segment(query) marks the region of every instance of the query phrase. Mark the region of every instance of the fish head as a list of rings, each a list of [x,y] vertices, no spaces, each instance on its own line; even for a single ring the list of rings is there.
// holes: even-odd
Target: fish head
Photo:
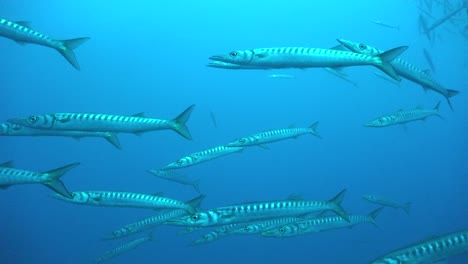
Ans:
[[[29,117],[19,118],[9,119],[7,122],[18,125],[23,126],[34,128],[44,129],[49,128],[53,126],[52,118],[51,120],[52,115],[34,115]]]
[[[12,125],[13,125],[15,124],[7,123],[4,123],[0,124],[0,135],[11,135],[13,134],[11,130]]]
[[[183,168],[184,167],[189,166],[190,162],[189,163],[189,158],[185,157],[178,160],[167,165],[160,169],[160,171],[168,170],[173,169]]]
[[[209,57],[210,60],[222,62],[231,64],[244,65],[248,64],[252,61],[254,54],[254,52],[250,50],[239,50],[237,51],[232,51],[226,54],[218,55],[216,55]]]
[[[239,234],[253,234],[258,232],[259,228],[259,226],[254,224],[251,224],[236,230],[232,233]]]
[[[377,49],[363,43],[354,42],[349,40],[341,39],[337,39],[338,43],[339,42],[348,49],[353,52],[366,55],[373,56],[379,55],[381,52]]]
[[[381,118],[377,118],[369,122],[364,125],[366,127],[384,127],[389,125],[389,121],[388,119],[384,117],[379,117]]]
[[[262,236],[267,237],[265,236],[272,237],[288,237],[293,236],[298,234],[298,231],[299,227],[292,224],[288,224],[290,225],[285,225],[278,228],[273,229],[262,232],[261,235]]]
[[[223,61],[212,61],[207,64],[208,67],[216,68],[229,69],[241,69],[245,67],[243,66],[238,64],[222,62]]]
[[[242,137],[232,142],[225,145],[225,146],[230,147],[241,147],[248,146],[254,144],[255,144],[255,138],[251,137]]]
[[[211,226],[216,224],[218,217],[217,215],[212,215],[217,213],[210,211],[208,212],[199,212],[192,214],[167,220],[164,224],[172,225],[187,226]]]
[[[90,195],[86,192],[71,192],[72,198],[69,198],[61,195],[57,193],[49,196],[56,199],[65,201],[78,204],[87,204],[90,199]]]

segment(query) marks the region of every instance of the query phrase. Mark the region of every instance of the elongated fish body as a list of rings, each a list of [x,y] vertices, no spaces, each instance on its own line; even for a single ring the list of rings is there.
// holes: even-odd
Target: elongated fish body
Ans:
[[[234,231],[248,224],[246,223],[232,223],[230,224],[224,225],[218,228],[211,232],[204,235],[198,239],[191,242],[189,246],[195,246],[210,243],[220,239],[229,235],[234,234]]]
[[[178,210],[171,210],[158,215],[152,216],[130,224],[126,225],[119,229],[114,231],[108,236],[104,237],[105,240],[116,239],[126,237],[155,227],[160,225],[166,221],[173,218],[182,216],[187,214],[187,210],[176,209]],[[205,195],[201,195],[191,200],[185,203],[194,207],[194,208],[198,208],[205,197]]]
[[[198,192],[200,192],[199,187],[199,180],[192,180],[188,178],[170,171],[158,170],[148,170],[148,172],[160,178],[186,185],[190,185],[194,187],[194,189]]]
[[[403,203],[386,197],[373,195],[363,195],[362,198],[368,201],[379,205],[393,208],[398,209],[400,208],[403,209],[408,215],[410,210],[411,204],[410,202]]]
[[[234,153],[242,151],[245,147],[236,147],[219,146],[212,148],[191,154],[178,160],[167,165],[159,170],[179,169],[195,165],[204,162],[212,160],[221,157]]]
[[[52,48],[58,51],[61,55],[65,57],[70,64],[78,70],[80,69],[79,65],[72,50],[89,40],[89,37],[66,40],[57,40],[50,37],[44,34],[34,30],[30,27],[28,22],[20,21],[22,22],[17,22],[9,21],[3,18],[0,18],[0,36],[2,36],[13,40],[21,44],[26,43],[30,43],[44,46]]]
[[[288,200],[278,201],[260,202],[245,204],[221,207],[178,218],[171,219],[165,224],[188,226],[209,226],[224,225],[234,223],[242,223],[274,218],[304,215],[310,213],[327,210],[331,210],[347,220],[347,214],[340,205],[346,190],[344,190],[329,201],[297,200]]]
[[[274,142],[292,138],[296,138],[299,136],[306,134],[312,134],[320,138],[320,136],[317,132],[316,129],[318,125],[318,122],[316,122],[309,127],[305,128],[292,128],[272,130],[266,131],[252,135],[247,137],[243,137],[230,143],[226,144],[227,147],[242,147],[260,145]]]
[[[220,61],[212,61],[207,64],[208,67],[215,68],[230,69],[234,70],[249,69],[253,69],[266,70],[270,68],[264,67],[260,67],[252,66],[242,65],[231,63],[224,62]]]
[[[68,202],[78,204],[107,207],[126,207],[135,208],[158,209],[181,209],[191,213],[195,213],[195,208],[181,201],[159,196],[144,194],[124,192],[94,191],[88,191],[84,192],[72,192],[72,198],[69,198],[58,195],[51,196],[53,197]]]
[[[134,240],[132,241],[117,247],[104,253],[101,257],[95,259],[94,263],[101,263],[105,261],[109,260],[113,258],[126,253],[149,241],[153,240],[152,234],[149,234],[148,236]]]
[[[233,233],[236,234],[259,234],[265,231],[277,228],[290,223],[298,222],[304,220],[304,218],[300,217],[296,217],[292,216],[294,217],[289,217],[275,218],[257,222],[253,223],[249,223],[249,224],[241,228],[234,231]]]
[[[414,121],[420,120],[424,121],[427,117],[434,116],[438,116],[442,118],[439,114],[438,110],[440,102],[432,109],[424,109],[419,107],[411,110],[402,110],[382,116],[371,121],[364,125],[366,127],[384,127],[394,125],[403,124]]]
[[[452,106],[449,99],[459,93],[458,91],[454,90],[447,89],[440,84],[431,77],[428,72],[421,69],[400,58],[395,58],[391,63],[397,74],[406,79],[422,86],[424,90],[430,89],[444,96],[452,109]],[[339,42],[351,51],[372,56],[379,54],[383,51],[365,44],[354,42],[347,40],[342,39],[338,39]]]
[[[70,198],[72,196],[63,183],[60,179],[62,176],[70,170],[79,165],[79,163],[75,163],[59,168],[46,172],[37,172],[19,169],[12,168],[12,162],[8,162],[6,163],[0,164],[0,189],[6,189],[12,185],[25,184],[32,184],[39,183],[44,185],[48,187],[54,191],[61,196]]]
[[[261,48],[249,50],[243,50],[233,51],[227,54],[211,56],[211,60],[257,68],[268,68],[272,69],[287,68],[301,68],[324,67],[335,67],[335,68],[348,66],[371,65],[376,67],[387,73],[393,78],[399,80],[399,76],[395,73],[392,67],[389,63],[407,49],[407,47],[399,47],[386,52],[377,56],[373,56],[335,49],[308,48],[304,47],[279,47],[277,48]]]
[[[71,137],[77,139],[85,137],[99,137],[104,138],[114,146],[119,149],[121,148],[119,140],[116,135],[116,134],[108,132],[81,131],[50,130],[42,129],[36,129],[7,122],[0,124],[0,136],[50,136]]]
[[[368,215],[349,215],[349,222],[344,220],[340,217],[333,216],[327,217],[318,217],[287,224],[279,227],[262,232],[260,236],[281,237],[290,237],[312,232],[317,232],[348,227],[351,227],[358,224],[368,222],[377,225],[375,221],[376,216],[378,215],[383,208],[379,208]]]
[[[415,264],[436,263],[439,261],[444,260],[450,257],[468,252],[468,230],[464,230],[459,232],[453,233],[422,241],[404,248],[394,251],[372,261],[371,264]]]
[[[24,118],[18,118],[9,120],[8,122],[37,129],[58,130],[102,131],[120,133],[139,133],[157,130],[167,129],[171,129],[187,139],[191,139],[191,136],[185,124],[188,120],[195,105],[192,105],[174,119],[168,120],[142,117],[142,114],[131,116],[126,116],[102,114],[80,113],[57,113],[40,115],[36,115]]]

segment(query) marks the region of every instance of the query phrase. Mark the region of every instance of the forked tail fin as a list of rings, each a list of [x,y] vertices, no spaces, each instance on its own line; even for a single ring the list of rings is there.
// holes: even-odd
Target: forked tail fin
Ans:
[[[180,135],[189,140],[193,139],[186,125],[187,120],[188,121],[193,110],[195,106],[196,105],[192,105],[187,108],[187,109],[174,119],[172,120],[173,124],[173,130],[180,134]]]
[[[80,38],[65,40],[60,41],[63,43],[63,47],[59,47],[55,49],[72,65],[72,66],[78,70],[80,70],[80,67],[76,59],[76,57],[73,51],[75,49],[85,42],[91,38],[85,37],[81,38]]]
[[[47,175],[47,180],[43,182],[42,183],[59,194],[65,197],[72,199],[73,197],[60,179],[60,177],[61,177],[70,170],[79,165],[81,163],[75,163],[59,168],[58,168],[44,173]]]

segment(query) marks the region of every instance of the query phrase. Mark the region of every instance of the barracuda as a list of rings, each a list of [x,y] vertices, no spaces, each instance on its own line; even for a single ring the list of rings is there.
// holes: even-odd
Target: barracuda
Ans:
[[[302,220],[294,223],[287,224],[277,228],[268,230],[261,233],[261,236],[278,237],[290,237],[312,232],[317,232],[348,227],[351,227],[358,224],[363,223],[369,222],[376,226],[377,226],[375,219],[380,212],[384,208],[378,208],[372,212],[367,215],[349,215],[349,222],[344,220],[340,217],[335,216],[314,218],[306,220]]]
[[[386,197],[371,195],[363,195],[362,198],[370,202],[380,205],[397,209],[400,208],[404,210],[409,215],[411,204],[410,202],[404,203],[403,203],[390,199]]]
[[[443,117],[439,115],[439,108],[440,102],[432,109],[422,109],[420,106],[415,109],[409,110],[403,110],[382,116],[371,121],[364,125],[366,127],[384,127],[392,125],[405,124],[409,122],[420,120],[424,121],[427,118],[431,116],[437,116],[443,119]]]
[[[122,192],[96,191],[87,191],[85,192],[72,192],[72,198],[68,198],[60,195],[54,195],[51,197],[61,200],[72,203],[78,204],[107,207],[126,207],[135,208],[158,209],[181,209],[193,214],[197,210],[190,205],[180,201],[160,196],[136,193]]]
[[[242,65],[231,63],[224,62],[220,61],[211,61],[213,62],[209,62],[206,66],[214,68],[231,69],[235,70],[246,69],[253,69],[266,70],[269,68],[263,67],[259,67]]]
[[[9,21],[3,18],[0,18],[0,36],[2,36],[13,40],[20,44],[30,43],[48,47],[52,48],[58,51],[72,66],[78,70],[81,69],[77,61],[73,50],[78,47],[89,39],[88,37],[65,40],[57,40],[52,38],[32,29],[29,24],[29,22],[21,21],[15,22]]]
[[[155,227],[160,225],[166,221],[173,218],[182,216],[187,215],[187,211],[183,210],[172,210],[168,212],[161,214],[146,218],[141,220],[127,225],[117,230],[113,231],[110,235],[103,238],[105,240],[116,239],[125,237],[147,230]],[[186,202],[186,203],[194,208],[198,208],[203,200],[207,196],[201,195],[191,200]]]
[[[243,226],[248,224],[246,223],[231,223],[233,224],[228,224],[220,227],[211,232],[204,235],[200,238],[191,242],[189,245],[191,246],[195,246],[210,243],[232,234],[233,234],[233,232],[239,228],[243,227]]]
[[[397,74],[406,79],[422,86],[424,90],[430,89],[444,96],[446,99],[451,109],[453,110],[450,100],[450,98],[460,93],[459,91],[447,89],[440,84],[436,81],[429,75],[427,71],[422,70],[406,61],[399,58],[397,58],[391,62],[391,63]],[[351,51],[367,55],[374,56],[380,54],[382,51],[368,45],[347,40],[343,39],[337,39],[340,43]]]
[[[252,135],[247,137],[243,137],[230,143],[226,144],[227,147],[242,147],[260,145],[270,143],[278,141],[292,138],[296,138],[299,136],[306,134],[312,134],[320,138],[322,137],[317,133],[316,129],[318,125],[318,122],[316,122],[309,127],[305,128],[293,128],[281,129],[266,131]]]
[[[157,170],[148,170],[148,172],[160,178],[174,182],[175,182],[186,185],[190,185],[199,193],[200,193],[199,186],[200,181],[198,180],[192,180],[182,175],[177,174],[169,171]]]
[[[293,200],[274,201],[266,202],[260,202],[245,204],[221,207],[170,220],[165,223],[171,225],[194,226],[209,226],[224,225],[234,223],[242,223],[274,218],[303,215],[320,211],[331,210],[346,220],[348,220],[347,214],[340,205],[346,191],[345,189],[329,201]]]
[[[57,113],[40,115],[36,115],[24,118],[11,119],[7,122],[38,129],[59,130],[102,131],[120,133],[139,133],[157,130],[167,129],[171,129],[178,133],[185,138],[191,140],[190,132],[185,124],[189,119],[195,105],[192,105],[174,119],[168,120],[143,117],[143,113],[132,116],[125,116],[102,114],[80,113]]]
[[[215,159],[221,157],[234,153],[242,151],[245,147],[234,147],[218,146],[213,148],[212,148],[191,154],[178,160],[167,165],[160,169],[161,170],[178,169],[187,167],[192,166],[197,164]]]
[[[415,244],[392,252],[372,261],[371,264],[410,264],[435,263],[438,261],[445,260],[450,257],[468,252],[468,230],[464,230],[462,231],[445,235],[419,242]]]
[[[407,47],[399,47],[380,54],[376,56],[372,56],[346,51],[334,49],[308,48],[302,47],[280,47],[276,48],[261,48],[249,50],[245,50],[233,51],[227,54],[211,56],[209,59],[237,65],[241,65],[245,67],[277,69],[280,68],[300,68],[323,67],[330,67],[335,68],[348,66],[371,65],[378,68],[396,80],[400,80],[400,78],[395,72],[390,63],[394,59],[407,49]]]
[[[48,187],[60,195],[64,197],[72,198],[72,196],[63,183],[60,179],[67,172],[80,164],[81,163],[75,163],[59,168],[50,171],[44,172],[37,172],[19,169],[12,168],[13,165],[12,162],[7,162],[0,165],[0,189],[6,189],[13,185],[24,184],[32,184],[39,183],[44,185]]]
[[[284,217],[282,218],[276,218],[250,224],[249,224],[242,228],[238,229],[233,232],[235,234],[259,234],[265,231],[273,229],[287,224],[304,220],[304,218],[300,217]]]
[[[115,133],[105,132],[81,131],[48,130],[44,129],[36,129],[28,127],[10,123],[4,123],[0,125],[0,136],[50,136],[71,137],[77,139],[85,137],[100,137],[105,139],[114,146],[119,149],[121,149],[120,143],[118,138]]]
[[[101,263],[105,261],[109,260],[113,258],[126,253],[136,248],[142,244],[146,242],[151,241],[153,240],[153,236],[154,235],[150,234],[148,236],[134,240],[130,242],[115,248],[106,252],[100,257],[94,260],[94,263]]]

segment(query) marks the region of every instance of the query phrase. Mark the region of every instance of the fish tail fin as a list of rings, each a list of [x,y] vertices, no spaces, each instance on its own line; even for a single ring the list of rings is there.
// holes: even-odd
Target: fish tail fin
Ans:
[[[57,193],[65,197],[69,198],[73,198],[73,197],[60,179],[62,176],[70,170],[79,165],[81,163],[74,163],[69,165],[49,171],[45,172],[46,175],[47,173],[47,180],[42,183]]]
[[[334,205],[334,207],[332,210],[341,217],[348,222],[350,222],[350,220],[345,210],[341,207],[341,203],[345,194],[347,190],[345,189],[344,189],[334,197],[328,201]]]
[[[407,215],[408,214],[409,216],[411,205],[411,203],[409,202],[405,204],[403,208]]]
[[[189,140],[193,139],[186,125],[186,123],[189,119],[195,105],[191,105],[178,116],[174,119],[172,120],[173,126],[173,130],[185,138]]]
[[[369,213],[368,216],[370,218],[370,222],[375,226],[378,227],[378,226],[375,220],[376,218],[384,208],[385,207],[381,207]]]
[[[199,193],[200,193],[199,184],[200,184],[200,180],[195,180],[192,184],[193,188]]]
[[[322,138],[318,132],[316,131],[318,130],[316,130],[319,123],[319,121],[316,122],[309,126],[310,130],[311,128],[311,133],[319,138]]]
[[[447,97],[446,95],[447,102],[452,111],[454,111],[453,107],[451,103],[450,98],[459,94],[460,93],[459,91],[447,89]]]
[[[433,110],[435,110],[435,111],[439,112],[440,101],[434,106]]]
[[[121,149],[120,141],[115,133],[107,132],[105,138],[106,140],[118,149]]]
[[[62,40],[61,42],[63,43],[63,47],[60,47],[56,48],[59,53],[75,68],[80,71],[80,67],[77,61],[74,53],[73,50],[77,48],[82,44],[91,38],[86,37],[82,37],[84,38],[78,38],[66,40]]]
[[[394,79],[398,81],[401,81],[401,77],[396,73],[392,65],[391,66],[391,62],[403,53],[408,47],[406,46],[402,46],[400,47],[394,48],[381,53],[377,56],[381,59],[381,63],[376,65],[379,69]]]
[[[202,194],[196,197],[191,200],[190,200],[185,203],[193,208],[200,208],[200,206],[202,202],[206,196],[207,195]]]

